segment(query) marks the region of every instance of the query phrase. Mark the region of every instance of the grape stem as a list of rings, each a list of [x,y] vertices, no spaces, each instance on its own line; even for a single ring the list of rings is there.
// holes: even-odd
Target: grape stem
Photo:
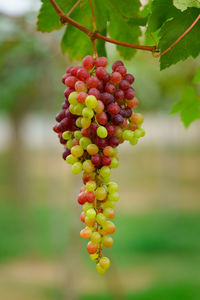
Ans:
[[[92,42],[94,48],[94,43],[93,43],[96,39],[122,46],[130,48],[148,51],[155,52],[159,52],[159,48],[158,50],[156,46],[149,46],[134,44],[129,43],[121,41],[116,40],[108,37],[106,37],[98,33],[99,32],[95,30],[93,31],[85,27],[71,18],[66,14],[64,13],[55,0],[49,0],[52,5],[57,13],[59,17],[62,24],[66,24],[66,23],[70,24],[83,32],[88,35]]]
[[[93,7],[92,2],[92,0],[89,0],[90,8],[91,8],[92,18],[93,28],[94,32],[97,30],[95,16]],[[98,58],[97,47],[96,49],[95,39],[91,39],[92,44],[94,52],[94,58],[96,59]]]
[[[73,6],[70,10],[67,15],[69,18],[70,15],[75,9],[81,1],[82,0],[78,0]]]

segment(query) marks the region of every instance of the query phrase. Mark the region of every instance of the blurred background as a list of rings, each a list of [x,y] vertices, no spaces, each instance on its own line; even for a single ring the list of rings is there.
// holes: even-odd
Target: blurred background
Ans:
[[[76,200],[81,184],[80,176],[71,175],[71,167],[62,160],[62,148],[52,130],[55,121],[55,114],[59,111],[63,98],[64,87],[61,83],[61,77],[70,63],[67,56],[63,56],[60,49],[60,32],[45,34],[36,31],[36,15],[40,5],[39,1],[8,1],[0,0],[0,197],[0,300],[51,300],[78,299],[83,300],[98,299],[171,300],[200,300],[200,294],[200,141],[199,137],[200,123],[196,122],[186,130],[177,116],[170,116],[171,105],[178,100],[185,86],[191,82],[196,69],[200,65],[200,61],[189,59],[160,73],[158,61],[149,53],[138,52],[132,61],[124,62],[129,72],[136,76],[135,87],[140,103],[138,110],[144,114],[146,135],[135,148],[128,145],[120,146],[120,167],[112,172],[112,179],[119,183],[121,199],[116,206],[116,215],[115,222],[117,229],[114,239],[114,246],[105,251],[112,261],[112,266],[105,276],[98,275],[86,252],[86,242],[79,239],[79,232],[82,227],[79,217],[81,209]],[[107,45],[109,60],[109,70],[114,61],[119,58],[114,46]]]

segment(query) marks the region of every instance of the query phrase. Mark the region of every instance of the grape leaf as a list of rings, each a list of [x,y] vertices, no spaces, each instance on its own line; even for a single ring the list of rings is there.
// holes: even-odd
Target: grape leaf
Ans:
[[[134,17],[135,16],[139,13],[139,8],[140,4],[138,0],[131,1],[131,3],[126,1],[117,0],[107,0],[109,12],[109,17],[110,23],[109,21],[108,31],[110,35],[113,39],[115,39],[131,43],[138,43],[138,39],[141,34],[141,30],[140,30],[139,26],[134,26],[128,22],[130,16]],[[132,58],[136,51],[137,50],[117,45],[117,49],[124,58],[128,59]],[[127,6],[123,4],[126,2]]]
[[[200,8],[200,1],[198,0],[173,0],[174,6],[183,11],[184,10],[185,10],[189,7],[195,7]]]
[[[200,68],[199,68],[196,73],[193,79],[193,83],[195,84],[199,82],[200,82]]]
[[[37,28],[40,31],[45,32],[49,32],[56,29],[60,29],[62,26],[62,24],[60,22],[59,17],[53,7],[49,0],[41,0],[42,4],[38,17]],[[67,13],[70,10],[73,5],[73,1],[71,0],[57,0],[58,5],[60,6],[63,11]]]
[[[185,36],[171,49],[165,54],[160,57],[160,70],[164,69],[176,63],[181,60],[184,60],[190,56],[194,58],[197,57],[200,52],[200,22],[197,22],[195,26],[191,29],[189,33]],[[162,27],[159,33],[160,38],[158,46],[162,53],[165,50],[177,40],[194,21],[200,13],[200,10],[195,8],[189,8],[178,16],[172,20],[166,22]]]
[[[152,11],[149,17],[148,26],[148,31],[150,32],[154,32],[159,28],[169,19],[173,17],[175,17],[181,14],[181,13],[178,9],[173,6],[173,4],[172,0],[154,0],[151,5],[151,11]]]
[[[199,100],[194,87],[193,86],[189,86],[187,87],[186,87],[181,97],[181,100],[173,105],[172,109],[171,114],[180,113],[181,119],[184,124],[184,125],[186,128],[194,121],[198,119],[200,119],[200,100]]]

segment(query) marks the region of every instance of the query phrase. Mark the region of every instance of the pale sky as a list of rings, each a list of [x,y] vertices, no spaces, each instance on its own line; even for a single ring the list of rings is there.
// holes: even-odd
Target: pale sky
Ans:
[[[20,15],[30,10],[38,10],[41,4],[42,3],[38,0],[0,0],[0,12],[3,12],[7,14],[16,15]]]

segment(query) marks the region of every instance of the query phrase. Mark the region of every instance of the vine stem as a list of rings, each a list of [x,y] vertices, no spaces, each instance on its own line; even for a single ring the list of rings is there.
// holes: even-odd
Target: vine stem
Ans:
[[[89,0],[89,2],[92,14],[92,19],[94,33],[97,29],[96,26],[95,14],[94,13],[92,2],[92,0]],[[98,55],[96,45],[95,40],[93,37],[91,40],[93,46],[94,54],[94,58],[97,59],[98,57]]]
[[[67,15],[69,18],[70,15],[75,9],[81,1],[82,0],[78,0],[73,6],[70,10]]]
[[[164,51],[161,53],[157,55],[155,55],[153,56],[157,58],[160,57],[166,53],[172,48],[186,35],[195,25],[199,20],[200,18],[200,13],[198,16],[194,21],[182,35],[171,45]]]
[[[49,0],[52,5],[57,13],[60,19],[61,23],[65,24],[66,23],[70,24],[83,32],[88,35],[89,38],[93,41],[96,39],[102,40],[107,42],[123,46],[135,49],[137,49],[154,52],[159,52],[159,51],[156,46],[148,46],[133,44],[120,41],[107,37],[104,36],[95,31],[94,32],[80,24],[74,20],[64,13],[55,0]]]

